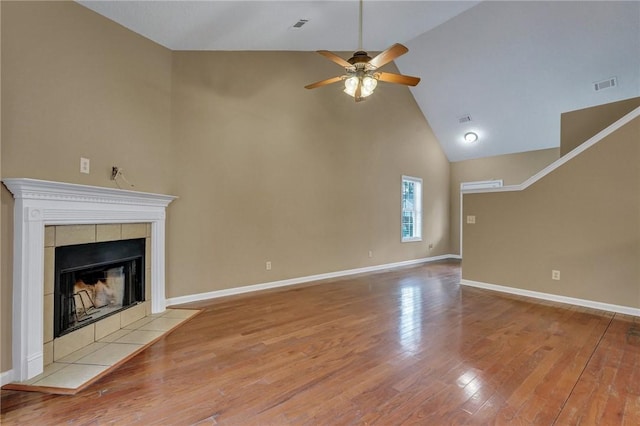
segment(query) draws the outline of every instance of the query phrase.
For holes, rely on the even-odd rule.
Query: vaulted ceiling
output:
[[[421,83],[410,90],[435,133],[450,161],[454,161],[555,147],[559,147],[560,113],[632,97],[640,96],[640,1],[594,1],[387,1],[365,0],[363,19],[363,47],[370,52],[383,50],[396,42],[404,43],[411,51],[395,61],[401,73],[422,77]],[[310,51],[322,49],[351,52],[358,47],[358,2],[353,0],[333,1],[148,1],[78,1],[83,5],[172,50],[275,50]],[[615,86],[596,91],[594,82],[615,79]],[[464,142],[463,135],[469,131],[477,133],[480,139],[472,144]],[[314,81],[329,77],[320,73],[308,79]],[[308,20],[299,30],[293,27],[300,20]],[[471,117],[470,121],[460,122],[462,117]]]

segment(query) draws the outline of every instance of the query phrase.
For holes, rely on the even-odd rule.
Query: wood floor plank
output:
[[[558,424],[640,424],[640,387],[638,383],[640,376],[640,342],[633,338],[629,339],[629,333],[636,325],[638,318],[617,314],[594,351],[585,369],[558,418]]]
[[[268,425],[394,425],[398,424],[463,425],[640,424],[640,326],[637,318],[460,286],[460,265],[455,262],[442,262],[194,303],[184,306],[202,308],[204,312],[73,397],[2,390],[1,424],[21,424]]]

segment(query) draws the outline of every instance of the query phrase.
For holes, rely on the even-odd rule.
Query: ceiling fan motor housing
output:
[[[367,65],[372,58],[369,56],[367,52],[363,51],[358,51],[354,53],[354,54],[351,58],[346,61],[358,68],[359,68],[358,65],[362,64],[361,66],[363,67]]]

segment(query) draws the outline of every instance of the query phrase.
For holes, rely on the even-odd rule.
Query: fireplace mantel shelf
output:
[[[151,312],[156,313],[165,311],[165,208],[177,197],[166,195],[24,178],[6,178],[1,180],[15,198],[14,212],[13,315],[12,345],[13,349],[13,380],[23,381],[40,374],[43,369],[43,303],[32,303],[36,300],[43,300],[44,250],[44,225],[55,225],[127,223],[145,222],[151,224]]]
[[[4,178],[3,182],[16,199],[48,200],[52,201],[83,202],[115,204],[145,205],[165,207],[177,197],[168,195],[109,188],[41,180],[26,178]]]

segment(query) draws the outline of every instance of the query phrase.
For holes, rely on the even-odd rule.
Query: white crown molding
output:
[[[500,192],[505,192],[522,191],[574,158],[592,146],[599,142],[636,118],[640,117],[640,106],[615,122],[592,137],[540,171],[522,183],[521,184],[504,186],[495,188],[475,189],[461,189],[461,194]]]
[[[171,306],[235,295],[264,290],[323,280],[331,279],[353,275],[374,272],[442,260],[451,259],[459,259],[460,257],[456,255],[441,255],[427,258],[423,258],[386,264],[372,266],[328,273],[314,275],[295,278],[251,285],[196,294],[175,297],[167,299],[167,306]]]
[[[12,379],[19,381],[27,380],[43,372],[43,354],[44,226],[51,225],[125,223],[146,222],[151,224],[151,310],[155,313],[164,311],[166,306],[165,287],[165,213],[167,205],[177,197],[173,196],[24,178],[7,178],[2,181],[15,198],[14,209],[13,278]]]
[[[539,299],[572,305],[635,316],[640,316],[640,309],[636,308],[599,302],[595,301],[564,296],[522,289],[518,288],[462,279],[460,283],[462,285],[511,294]]]
[[[26,178],[5,178],[1,180],[16,199],[46,200],[51,201],[80,202],[86,202],[98,204],[123,204],[165,207],[177,197],[168,195],[142,192],[76,184],[48,181]]]

